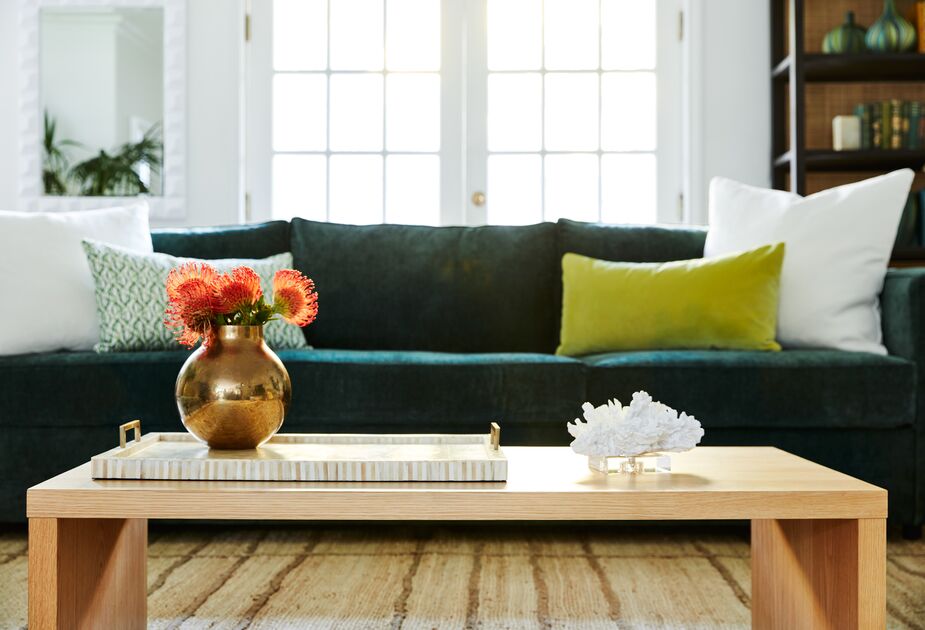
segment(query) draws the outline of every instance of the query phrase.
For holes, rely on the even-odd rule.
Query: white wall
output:
[[[17,53],[18,37],[18,18],[17,3],[13,0],[0,0],[0,210],[17,210],[19,161],[18,156],[19,133],[18,122],[18,57]]]
[[[187,173],[188,202],[187,225],[213,225],[237,223],[243,218],[243,46],[243,0],[188,0],[188,100],[187,135],[188,168]]]
[[[699,55],[698,66],[692,70],[699,79],[691,91],[699,100],[698,115],[691,123],[700,125],[694,136],[700,142],[691,147],[692,172],[697,180],[691,182],[691,218],[693,222],[705,223],[707,218],[707,195],[710,178],[723,175],[756,186],[770,186],[770,39],[769,28],[770,10],[768,0],[690,0],[691,8],[700,12],[694,19],[696,31],[689,34],[694,38],[692,45],[701,44],[693,59]]]
[[[187,40],[188,54],[187,77],[187,217],[182,223],[189,225],[204,225],[236,223],[242,215],[243,199],[241,169],[241,118],[243,111],[242,77],[243,31],[243,0],[187,0]],[[19,165],[18,3],[14,0],[0,0],[0,210],[17,210]]]

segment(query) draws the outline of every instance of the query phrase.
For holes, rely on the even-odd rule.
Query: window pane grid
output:
[[[401,222],[439,223],[440,0],[274,0],[274,33],[291,36],[274,48],[274,81],[303,76],[317,88],[309,93],[319,98],[323,81],[323,103],[314,109],[315,126],[291,115],[295,127],[274,115],[272,204],[274,215],[360,223]],[[307,43],[291,35],[299,31],[285,21],[288,14],[303,21],[309,13],[323,23],[316,40]],[[308,125],[301,135],[325,146],[313,146],[292,138],[292,131]],[[437,181],[416,185],[414,173],[436,173]],[[403,111],[423,97],[427,106],[437,112],[423,111],[420,104],[411,116]],[[301,103],[289,104],[289,111],[303,111]],[[284,94],[274,87],[274,106]],[[409,117],[416,122],[415,129],[407,130]],[[390,97],[397,105],[390,116]],[[392,120],[404,112],[404,119]]]
[[[488,217],[491,222],[524,222],[525,212],[498,207],[499,195],[492,194],[492,182],[500,182],[500,170],[493,175],[492,158],[537,156],[538,163],[521,162],[524,168],[539,168],[539,181],[543,189],[538,201],[540,212],[536,220],[556,220],[568,198],[587,205],[596,198],[593,216],[587,214],[589,208],[566,210],[565,216],[594,220],[655,221],[655,162],[657,155],[654,112],[655,88],[655,3],[640,3],[636,0],[548,0],[532,5],[540,11],[534,22],[523,0],[489,0],[489,120],[500,108],[492,102],[491,88],[499,89],[505,79],[527,74],[539,77],[542,118],[537,138],[531,139],[520,129],[522,146],[512,147],[510,137],[499,146],[498,134],[488,129],[489,176]],[[622,169],[634,172],[651,187],[644,190],[637,183],[627,196],[627,203],[644,207],[644,211],[614,209],[614,188],[606,180]],[[504,42],[531,42],[538,27],[541,44],[537,54],[524,56],[525,47],[510,53],[504,49]],[[515,5],[522,19],[502,21]],[[514,162],[496,163],[510,175]],[[618,46],[611,41],[618,32],[624,41]],[[506,201],[513,197],[508,189],[499,198]],[[519,177],[523,182],[532,181],[526,171]],[[631,186],[635,183],[620,176],[622,185]],[[500,24],[492,24],[493,15],[501,15]],[[526,146],[539,140],[539,149]],[[632,28],[626,23],[632,17]]]
[[[476,41],[487,46],[487,65],[476,70],[489,84],[461,95],[478,113],[487,94],[487,120],[469,127],[487,131],[487,144],[474,143],[474,158],[462,172],[476,173],[470,192],[482,186],[487,175],[487,221],[500,223],[551,220],[563,215],[594,220],[648,222],[655,220],[655,172],[660,148],[656,139],[655,92],[656,52],[655,3],[635,0],[477,0],[487,3],[487,31]],[[325,220],[440,222],[440,177],[450,178],[452,158],[441,167],[441,96],[454,95],[454,86],[441,87],[441,10],[449,6],[440,0],[273,0],[273,7],[273,211],[285,214],[294,212]],[[528,78],[528,90],[517,89],[517,74]],[[428,187],[425,178],[436,172],[437,188]],[[458,71],[454,61],[446,64],[454,81]],[[432,218],[421,219],[421,213],[433,203]],[[447,138],[447,150],[456,151],[455,138]],[[444,191],[452,200],[456,183]],[[470,216],[482,221],[482,210]],[[518,198],[529,200],[517,209]]]

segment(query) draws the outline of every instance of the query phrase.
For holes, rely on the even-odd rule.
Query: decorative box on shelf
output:
[[[500,426],[491,422],[491,434],[278,434],[257,449],[241,450],[213,450],[187,433],[150,433],[142,436],[138,421],[120,426],[120,446],[91,458],[91,476],[95,479],[122,479],[345,482],[350,481],[431,481],[452,482],[505,481],[507,477],[507,459],[500,447]],[[126,429],[135,428],[135,440],[128,444],[125,439]]]

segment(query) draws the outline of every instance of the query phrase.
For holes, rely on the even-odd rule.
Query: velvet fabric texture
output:
[[[290,223],[280,220],[261,223],[231,226],[198,228],[160,229],[151,231],[154,251],[180,257],[208,259],[236,258],[259,259],[290,251]]]
[[[562,259],[563,279],[562,322],[557,355],[575,356],[607,351],[654,349],[694,349],[781,350],[775,339],[780,273],[784,255],[784,244],[776,244],[724,256],[657,263],[635,263],[606,261],[566,252]]]
[[[597,405],[612,396],[627,402],[635,390],[643,389],[665,404],[695,415],[709,434],[711,428],[783,429],[830,428],[888,429],[914,426],[916,365],[903,358],[828,350],[798,350],[777,352],[689,350],[610,353],[586,357],[588,398]]]
[[[916,408],[914,434],[916,472],[915,493],[915,513],[914,522],[918,524],[925,522],[925,269],[890,269],[887,274],[881,297],[881,316],[884,344],[890,354],[910,360],[916,364],[914,388],[916,395]]]
[[[598,404],[613,396],[627,402],[634,390],[645,389],[661,401],[694,414],[706,428],[706,443],[723,443],[719,433],[732,429],[742,444],[800,445],[798,452],[875,483],[890,480],[891,494],[912,496],[912,458],[897,460],[896,455],[914,449],[914,364],[901,358],[833,351],[749,352],[723,351],[662,351],[602,354],[578,359],[531,353],[439,353],[415,351],[290,350],[278,352],[293,381],[293,399],[283,432],[485,432],[493,419],[502,425],[503,445],[568,445],[565,423],[580,415],[580,404],[587,399]],[[10,445],[0,463],[0,479],[20,479],[20,491],[115,445],[117,425],[141,417],[144,431],[182,431],[172,393],[177,374],[188,353],[179,351],[97,354],[92,352],[25,355],[0,359],[0,409],[0,444]],[[901,434],[894,449],[869,458],[841,447],[846,435],[863,444],[862,435],[886,444]],[[21,497],[11,490],[5,503],[0,486],[0,519],[21,520]],[[890,515],[912,521],[913,501],[893,507]],[[54,383],[55,396],[48,396],[48,383]],[[799,436],[816,436],[806,443]]]
[[[317,348],[421,350],[452,352],[553,352],[557,341],[559,305],[554,293],[559,275],[555,223],[524,226],[446,227],[442,228],[396,225],[351,226],[294,219],[292,225],[292,248],[296,268],[314,280],[319,293],[320,312],[315,323],[306,329],[309,344]]]
[[[707,231],[702,228],[630,225],[613,225],[579,222],[561,218],[558,223],[560,257],[568,252],[603,260],[625,262],[663,262],[692,259],[702,257]]]

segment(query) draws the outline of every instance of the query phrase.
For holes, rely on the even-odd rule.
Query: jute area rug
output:
[[[243,527],[225,526],[151,528],[148,565],[148,615],[150,628],[440,628],[516,629],[525,628],[749,628],[750,593],[748,531],[740,527],[706,527],[462,526],[345,525],[341,526]],[[888,566],[888,607],[890,628],[925,628],[925,543],[890,537]],[[23,529],[0,534],[0,627],[26,627],[27,544]]]

